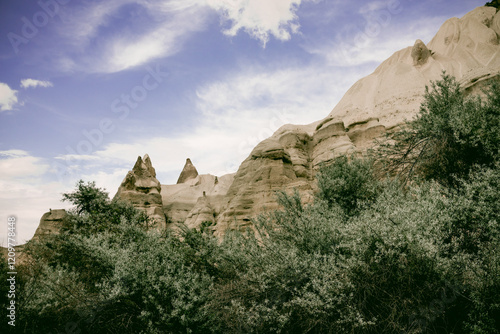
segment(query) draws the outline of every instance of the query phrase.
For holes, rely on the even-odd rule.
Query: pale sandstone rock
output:
[[[41,238],[46,235],[56,235],[60,233],[60,230],[68,216],[67,212],[63,209],[59,209],[53,210],[51,209],[50,211],[45,213],[40,220],[39,225],[32,239],[32,240],[36,240]]]
[[[374,145],[374,140],[405,121],[413,119],[418,112],[426,85],[441,78],[443,70],[457,78],[467,92],[473,92],[485,82],[500,74],[500,57],[497,30],[499,20],[495,9],[490,7],[479,7],[460,19],[454,18],[446,21],[432,40],[427,46],[418,39],[414,46],[397,51],[371,74],[355,83],[325,119],[308,125],[286,125],[275,132],[272,137],[261,142],[241,165],[226,196],[228,205],[218,218],[215,230],[216,235],[222,236],[228,228],[245,228],[251,225],[251,220],[259,213],[276,208],[275,192],[279,190],[290,192],[296,187],[301,193],[306,203],[310,199],[315,186],[314,175],[321,164],[332,160],[340,155],[361,154]]]
[[[196,178],[198,176],[198,172],[193,164],[189,158],[187,158],[186,161],[185,165],[178,179],[177,184],[184,183],[189,180]]]
[[[500,37],[500,11],[498,11],[495,15],[492,21],[491,28],[492,29],[494,30],[498,37]]]
[[[413,65],[415,66],[419,66],[424,65],[427,61],[430,56],[431,58],[431,53],[424,43],[419,39],[415,42],[415,43],[412,49],[411,54],[411,55],[413,59]]]
[[[229,174],[219,177],[207,174],[200,175],[181,184],[169,185],[162,185],[162,189],[163,211],[172,223],[184,222],[190,227],[197,227],[204,221],[208,221],[215,222],[215,219],[219,214],[223,205],[228,203],[223,202],[226,194],[234,179],[234,174]],[[203,197],[206,198],[201,201],[198,200]]]
[[[125,178],[122,182],[115,196],[117,198],[132,204],[135,207],[142,210],[155,221],[156,228],[162,228],[166,227],[166,223],[161,194],[161,187],[160,183],[156,178],[156,172],[152,165],[151,160],[147,154],[142,158],[139,156],[132,170],[128,172]]]
[[[259,213],[278,208],[276,201],[276,191],[292,192],[296,188],[301,194],[304,202],[309,202],[315,189],[315,174],[319,167],[341,155],[361,154],[374,145],[374,140],[407,120],[413,119],[418,112],[426,86],[432,81],[439,80],[443,70],[456,77],[467,93],[477,93],[486,82],[500,78],[500,15],[493,7],[479,7],[460,18],[453,18],[446,21],[427,45],[418,40],[415,44],[396,52],[379,66],[373,73],[355,83],[325,119],[306,125],[284,125],[270,137],[257,145],[247,159],[243,161],[236,173],[223,176],[199,175],[189,159],[176,185],[159,185],[149,160],[149,165],[139,159],[134,170],[128,174],[119,190],[120,197],[128,198],[133,204],[151,211],[151,203],[154,203],[153,215],[167,214],[172,222],[185,221],[189,227],[196,228],[204,221],[217,223],[213,228],[215,235],[223,236],[228,229],[244,229],[252,226],[252,221]],[[145,208],[146,201],[150,207]]]

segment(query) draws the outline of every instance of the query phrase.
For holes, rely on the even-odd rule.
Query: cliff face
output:
[[[219,177],[199,174],[189,158],[176,185],[160,185],[148,156],[138,159],[133,169],[126,176],[116,195],[142,209],[158,220],[161,226],[166,226],[165,215],[173,222],[184,221],[189,226],[195,228],[205,221],[213,222],[215,235],[223,236],[227,229],[248,227],[255,216],[267,210],[277,209],[276,191],[298,189],[306,203],[310,200],[315,187],[315,174],[321,164],[330,161],[340,155],[353,153],[362,154],[373,145],[373,140],[406,120],[411,120],[418,112],[426,86],[432,81],[440,79],[443,70],[457,78],[467,93],[477,93],[486,81],[500,79],[500,13],[493,7],[479,7],[459,19],[455,18],[447,20],[427,45],[418,39],[413,45],[396,52],[379,66],[373,73],[355,83],[325,119],[306,125],[286,125],[277,130],[271,137],[259,143],[241,165],[236,173]]]
[[[239,228],[248,225],[251,217],[264,210],[276,208],[275,190],[289,191],[293,188],[300,190],[306,202],[314,189],[314,175],[321,163],[327,162],[342,154],[363,153],[373,145],[373,140],[404,121],[413,119],[418,112],[426,86],[433,80],[440,80],[443,70],[457,78],[466,91],[473,93],[478,91],[483,81],[500,77],[500,48],[499,43],[500,14],[494,7],[478,7],[460,19],[454,18],[446,21],[428,45],[418,39],[413,46],[398,51],[385,61],[370,75],[355,83],[325,119],[308,125],[284,125],[272,137],[261,142],[241,165],[226,196],[227,205],[217,220],[216,235],[223,235],[228,228]]]
[[[500,16],[493,7],[478,7],[460,19],[454,18],[447,20],[427,46],[417,42],[413,47],[408,47],[395,53],[378,67],[373,73],[354,84],[331,112],[329,116],[343,121],[346,125],[372,118],[378,118],[381,125],[390,128],[402,122],[406,119],[411,120],[419,109],[425,87],[432,80],[439,80],[443,70],[454,76],[465,86],[499,75],[500,70],[499,37],[498,24]]]
[[[185,183],[187,181],[195,178],[198,176],[198,172],[194,166],[189,158],[187,158],[186,161],[185,165],[178,179],[177,184]]]
[[[341,155],[354,153],[361,154],[373,145],[373,140],[406,120],[410,120],[418,113],[426,85],[441,78],[443,70],[457,78],[467,92],[476,93],[485,80],[500,77],[500,14],[492,7],[478,7],[460,19],[454,18],[446,21],[432,40],[426,45],[419,39],[414,45],[398,51],[385,61],[371,74],[355,83],[325,119],[308,125],[284,125],[269,138],[259,143],[241,165],[235,175],[227,175],[219,178],[209,175],[198,175],[196,169],[188,159],[176,185],[162,185],[161,193],[164,213],[174,221],[185,221],[188,226],[197,228],[204,220],[215,223],[214,232],[221,237],[227,229],[241,229],[251,225],[251,219],[261,212],[277,208],[276,192],[282,190],[290,192],[294,189],[299,190],[305,202],[311,199],[315,186],[315,174],[320,165]]]
[[[39,239],[45,235],[59,234],[60,230],[68,216],[67,212],[63,209],[51,210],[45,213],[42,217],[40,221],[39,225],[32,239],[33,240]]]
[[[206,174],[204,175],[199,175],[181,184],[169,185],[162,185],[163,210],[172,223],[181,222],[185,222],[189,227],[194,228],[199,226],[202,222],[207,221],[214,223],[218,222],[218,217],[226,203],[226,195],[229,188],[233,182],[234,174],[225,175],[221,177]]]

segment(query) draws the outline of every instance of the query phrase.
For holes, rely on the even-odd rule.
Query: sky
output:
[[[69,208],[68,203],[61,202],[62,193],[73,191],[78,180],[93,181],[114,196],[122,180],[140,155],[149,154],[161,184],[175,184],[187,157],[191,159],[200,174],[222,175],[235,172],[257,143],[268,137],[283,124],[308,124],[326,117],[350,86],[371,72],[394,52],[411,45],[418,39],[428,43],[446,19],[462,16],[469,11],[484,4],[486,0],[381,0],[377,1],[301,0],[1,0],[0,5],[0,244],[7,244],[8,217],[17,216],[17,243],[22,244],[33,236],[42,215],[50,209]]]

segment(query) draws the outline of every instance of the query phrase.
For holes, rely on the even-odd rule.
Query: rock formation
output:
[[[177,184],[185,183],[187,181],[195,178],[199,175],[195,167],[189,158],[187,158],[186,161],[185,165],[177,181]]]
[[[305,202],[309,201],[315,188],[315,173],[321,165],[341,155],[354,153],[361,154],[373,145],[373,140],[407,120],[411,120],[418,112],[426,86],[433,80],[439,80],[443,70],[457,78],[467,92],[477,92],[485,81],[500,76],[500,49],[499,45],[500,15],[494,7],[478,7],[460,19],[454,18],[446,21],[432,40],[426,45],[419,39],[414,45],[398,51],[385,61],[371,74],[355,83],[325,119],[308,125],[286,125],[277,130],[271,137],[259,143],[240,166],[236,174],[217,177],[210,175],[199,175],[188,158],[176,185],[162,185],[163,211],[173,222],[184,221],[189,227],[196,227],[205,221],[215,222],[214,232],[221,237],[227,229],[235,228],[242,229],[251,225],[251,219],[261,212],[277,208],[276,192],[299,190]]]
[[[128,172],[125,178],[122,182],[115,196],[117,198],[130,203],[135,207],[145,211],[151,218],[155,220],[157,227],[166,227],[166,222],[165,215],[163,211],[163,205],[161,193],[161,187],[160,183],[156,178],[156,172],[152,165],[151,160],[147,154],[142,158],[139,156],[132,170]]]
[[[431,81],[439,80],[443,70],[457,78],[467,92],[475,92],[487,80],[500,77],[500,52],[498,28],[500,14],[494,7],[478,7],[460,19],[454,18],[446,21],[427,46],[418,39],[414,46],[398,51],[385,61],[370,75],[355,83],[325,119],[308,125],[286,125],[276,131],[272,137],[261,142],[241,165],[226,196],[227,206],[218,218],[215,233],[222,236],[228,228],[239,228],[250,224],[250,219],[263,210],[276,208],[275,190],[291,191],[292,187],[299,190],[306,202],[314,188],[314,174],[320,165],[342,154],[362,153],[373,145],[373,140],[407,120],[412,120],[419,110],[425,88]]]
[[[500,14],[495,7],[479,7],[460,18],[453,18],[446,21],[431,41],[426,45],[419,39],[413,45],[396,52],[379,66],[373,73],[355,83],[325,119],[306,125],[284,125],[269,138],[259,143],[242,163],[236,173],[218,177],[211,175],[199,175],[196,169],[188,158],[176,185],[160,185],[148,156],[138,160],[121,185],[116,196],[128,201],[158,220],[161,224],[165,224],[165,214],[174,222],[183,221],[190,227],[195,228],[205,221],[215,223],[213,230],[216,235],[222,236],[227,229],[241,229],[251,225],[251,219],[263,211],[277,208],[276,192],[299,190],[305,203],[309,201],[315,188],[315,173],[322,164],[344,154],[362,154],[373,145],[373,140],[415,116],[423,99],[426,85],[441,78],[443,70],[457,78],[467,93],[477,93],[487,81],[500,79]]]
[[[419,66],[424,65],[427,61],[430,56],[431,58],[431,53],[425,44],[419,39],[418,38],[414,45],[411,52],[411,55],[413,59],[413,65],[415,66]]]
[[[184,182],[173,185],[162,185],[163,209],[169,220],[175,223],[180,222],[184,222],[191,228],[198,227],[202,222],[207,221],[215,223],[225,203],[225,196],[229,188],[233,182],[234,174],[230,174],[219,177],[207,174],[197,176]]]
[[[64,209],[51,210],[45,213],[42,217],[40,221],[39,225],[32,239],[32,240],[36,240],[44,236],[44,235],[48,235],[59,234],[60,230],[64,223],[64,222],[68,215]]]

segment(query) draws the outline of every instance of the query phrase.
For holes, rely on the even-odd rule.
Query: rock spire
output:
[[[165,227],[166,223],[161,194],[161,187],[160,183],[156,178],[156,172],[152,165],[150,157],[146,154],[143,158],[139,156],[132,170],[128,172],[125,178],[122,182],[115,197],[132,204],[133,206],[146,212],[148,216],[155,220],[157,227]]]
[[[177,181],[177,184],[185,183],[187,181],[195,178],[199,175],[195,167],[189,158],[187,158],[183,169]]]

